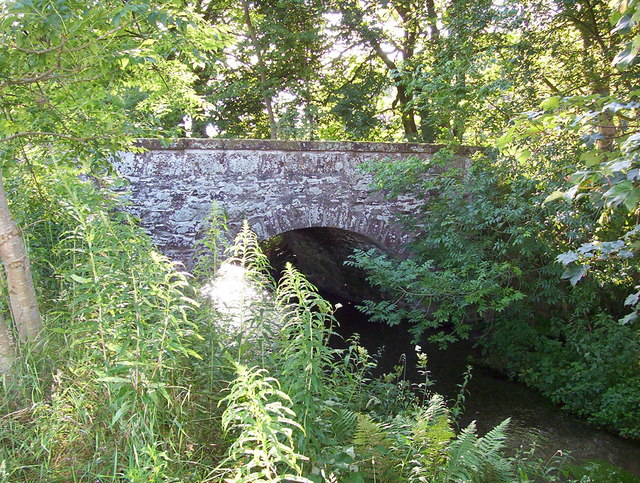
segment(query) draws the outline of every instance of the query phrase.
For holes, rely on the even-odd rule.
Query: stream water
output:
[[[566,413],[533,390],[485,368],[475,367],[472,371],[472,378],[467,387],[468,394],[465,400],[465,410],[461,423],[463,427],[473,420],[477,422],[479,432],[483,433],[507,418],[511,417],[510,432],[513,436],[512,445],[526,445],[534,441],[540,446],[535,454],[545,459],[551,458],[557,451],[569,452],[577,463],[595,460],[603,461],[619,467],[637,476],[616,481],[640,481],[640,441],[627,440],[592,426],[583,420]],[[355,308],[353,303],[324,294],[335,303],[339,301],[342,305],[335,314],[340,324],[336,331],[345,339],[357,332],[361,338],[361,344],[372,353],[384,348],[378,365],[381,373],[390,372],[403,356],[407,359],[408,378],[417,381],[419,376],[414,370],[416,359],[415,346],[404,327],[391,327],[371,322]],[[470,343],[459,343],[443,351],[425,341],[420,342],[421,349],[429,356],[428,370],[435,383],[432,389],[450,399],[455,398],[473,349]],[[610,477],[602,483],[616,483]]]

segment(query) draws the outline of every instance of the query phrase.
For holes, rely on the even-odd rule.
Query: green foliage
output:
[[[633,230],[619,242],[616,235],[627,228],[616,211],[606,224],[598,220],[599,212],[590,202],[572,207],[544,202],[550,191],[564,181],[559,177],[570,163],[560,144],[547,146],[544,154],[534,153],[527,162],[501,157],[477,156],[467,172],[443,169],[439,159],[429,164],[413,159],[392,163],[371,164],[366,168],[374,173],[374,183],[392,197],[408,193],[425,199],[424,207],[402,221],[416,234],[412,259],[397,261],[374,252],[356,252],[351,263],[368,270],[368,279],[389,295],[384,301],[367,301],[362,308],[375,320],[393,324],[409,319],[416,337],[430,330],[432,340],[444,343],[462,337],[476,337],[484,348],[487,362],[526,381],[569,409],[629,436],[637,434],[638,416],[634,409],[638,398],[637,367],[640,350],[637,323],[625,316],[624,302],[636,304],[635,292],[637,268],[633,248],[637,236]],[[575,286],[563,280],[584,276],[583,272],[563,271],[556,259],[572,264],[586,259],[592,266],[588,276]],[[548,157],[534,168],[528,162]],[[583,245],[576,251],[565,251],[576,243]],[[594,232],[602,241],[593,241]]]
[[[230,261],[234,263],[238,263],[247,269],[250,277],[257,282],[268,287],[272,287],[275,285],[269,273],[270,264],[268,259],[261,249],[259,241],[256,235],[251,229],[247,221],[245,220],[241,230],[236,237],[233,244],[229,249]]]
[[[595,322],[591,331],[581,331],[568,335],[564,345],[552,340],[540,340],[537,344],[538,351],[529,358],[531,363],[537,366],[538,370],[522,370],[523,378],[531,385],[544,388],[545,393],[556,402],[564,404],[567,408],[596,422],[606,425],[614,423],[621,434],[634,437],[637,433],[637,422],[640,415],[636,409],[640,396],[638,373],[634,363],[640,348],[635,331],[620,325],[606,315],[601,315]]]
[[[385,425],[375,422],[371,416],[359,414],[357,418],[357,425],[353,440],[354,447],[356,452],[358,465],[362,467],[362,471],[367,477],[377,481],[398,481],[400,477],[399,473],[396,467],[397,463],[393,456],[395,436],[390,429],[389,425]]]
[[[196,0],[190,4],[209,24],[217,27],[219,41],[222,29],[228,41],[217,43],[224,53],[211,59],[202,48],[197,48],[192,62],[198,93],[209,101],[208,109],[197,112],[195,135],[204,136],[205,125],[212,123],[217,136],[267,138],[274,132],[281,139],[370,140],[399,140],[464,143],[487,146],[507,131],[517,114],[538,109],[542,101],[546,110],[567,96],[609,95],[634,86],[637,75],[637,2],[600,0],[546,3],[527,1],[511,4],[468,0],[408,3],[400,0],[382,2],[362,1],[275,0],[237,3]],[[265,99],[269,98],[275,119],[268,118]],[[247,16],[255,33],[251,36]]]
[[[513,467],[499,452],[504,446],[506,435],[505,430],[509,420],[507,419],[491,430],[485,436],[478,438],[475,433],[475,427],[473,423],[467,427],[451,446],[450,459],[447,466],[445,480],[463,481],[472,479],[476,481],[512,481],[514,477]]]
[[[246,224],[228,254],[260,297],[241,306],[239,330],[230,330],[229,317],[211,303],[196,304],[197,290],[154,247],[108,192],[89,185],[107,185],[108,156],[141,135],[172,135],[183,112],[194,115],[198,129],[211,120],[223,136],[268,136],[265,96],[273,100],[281,138],[415,139],[496,144],[501,156],[474,155],[471,170],[449,170],[453,151],[440,153],[427,165],[416,159],[370,164],[377,186],[392,196],[411,194],[426,203],[403,221],[416,235],[413,259],[397,262],[374,253],[358,253],[354,259],[392,298],[365,306],[372,317],[396,324],[401,317],[415,322],[414,336],[436,328],[440,342],[477,336],[491,364],[517,376],[575,412],[637,438],[640,402],[638,312],[637,217],[640,201],[637,150],[638,1],[619,2],[612,13],[603,1],[505,4],[493,2],[363,2],[269,1],[248,4],[258,43],[249,48],[242,8],[222,2],[82,2],[71,0],[9,0],[0,7],[0,154],[12,208],[26,233],[48,334],[40,354],[23,349],[14,379],[4,379],[0,392],[0,479],[4,481],[67,481],[116,479],[132,481],[280,480],[345,481],[507,481],[558,477],[554,466],[539,468],[502,456],[506,422],[480,439],[471,425],[456,437],[453,425],[463,404],[447,409],[439,397],[429,399],[427,361],[419,361],[425,376],[418,400],[402,372],[371,378],[375,360],[354,340],[345,351],[330,350],[326,344],[333,323],[332,308],[291,266],[276,285],[256,237]],[[224,215],[214,210],[203,238],[199,274],[205,280],[220,271],[220,253],[226,251]],[[598,467],[577,478],[615,478]],[[258,50],[264,55],[263,80],[252,56]],[[80,172],[58,170],[61,165],[81,167]]]
[[[359,415],[356,432],[353,441],[358,462],[367,477],[376,481],[506,481],[514,481],[515,475],[514,461],[502,455],[506,434],[507,419],[482,437],[476,436],[473,422],[457,436],[452,429],[448,411],[441,397],[437,395],[432,397],[426,406],[398,416],[389,423],[378,423],[369,415]]]
[[[503,313],[524,299],[522,285],[530,276],[521,262],[525,257],[546,260],[552,264],[532,227],[536,222],[545,224],[544,213],[538,211],[539,202],[521,203],[523,197],[536,196],[536,182],[521,176],[513,180],[506,178],[508,168],[499,166],[486,157],[478,158],[466,174],[454,169],[437,174],[440,164],[448,159],[446,155],[435,158],[433,165],[411,158],[392,164],[383,162],[368,165],[367,170],[374,172],[374,183],[385,183],[385,191],[391,196],[411,193],[426,200],[423,210],[403,220],[411,230],[421,234],[411,247],[417,257],[397,262],[381,254],[356,252],[352,263],[368,271],[368,281],[379,286],[390,295],[386,300],[375,302],[369,301],[364,306],[365,311],[377,320],[395,324],[408,319],[414,323],[413,331],[417,339],[425,330],[451,324],[454,328],[435,338],[441,341],[451,341],[458,337],[468,337],[479,315]]]
[[[379,96],[384,89],[386,78],[378,72],[373,71],[360,82],[344,84],[336,89],[330,96],[333,106],[329,112],[337,117],[344,126],[344,131],[339,135],[347,138],[362,139],[369,139],[382,125],[381,120],[376,116],[377,106],[371,99]]]
[[[1,150],[11,149],[12,154],[28,143],[48,142],[48,151],[56,151],[57,161],[77,162],[68,156],[69,151],[86,152],[83,162],[86,167],[96,163],[106,164],[106,153],[130,144],[136,135],[157,133],[157,121],[172,107],[194,112],[201,108],[203,102],[190,87],[194,79],[188,68],[202,52],[210,51],[222,44],[217,32],[204,26],[193,13],[172,1],[127,3],[113,2],[89,3],[71,0],[59,1],[44,0],[30,1],[11,1],[3,3],[0,12],[0,39],[6,47],[0,54],[0,88],[2,92],[0,128]],[[183,44],[190,44],[192,49],[182,49]]]
[[[619,283],[627,284],[625,278],[637,271],[636,252],[638,227],[636,217],[640,201],[637,155],[639,140],[626,119],[635,118],[639,104],[635,101],[635,94],[631,93],[629,98],[624,99],[620,96],[594,96],[589,99],[575,97],[567,98],[546,115],[554,121],[565,118],[571,122],[571,131],[580,136],[584,143],[581,149],[579,170],[570,177],[570,188],[550,193],[546,201],[551,202],[561,198],[565,200],[591,204],[599,216],[594,235],[575,248],[560,255],[557,260],[567,267],[562,277],[568,279],[574,285],[587,276],[608,282],[616,278],[611,273],[613,265],[620,271]],[[626,324],[634,321],[637,317],[638,297],[630,296],[624,302],[634,310],[620,321]]]
[[[214,240],[205,239],[203,243],[210,245],[202,254],[196,265],[208,269],[202,274],[200,292],[204,299],[203,310],[199,311],[197,323],[201,333],[206,335],[206,340],[199,349],[203,354],[202,374],[211,377],[220,377],[219,372],[230,378],[235,372],[235,366],[229,366],[229,359],[248,364],[258,362],[263,365],[271,350],[280,326],[278,309],[267,292],[274,289],[275,283],[269,272],[269,262],[261,250],[257,237],[245,222],[232,244],[228,246],[226,229],[223,225],[204,228],[213,234],[219,243],[218,247],[213,247]],[[225,261],[216,267],[214,261],[223,248]],[[209,380],[208,384],[212,390],[223,383]],[[216,215],[209,220],[223,223]]]
[[[333,384],[333,391],[337,399],[347,404],[346,416],[355,422],[355,413],[351,410],[361,410],[372,403],[371,398],[373,392],[370,385],[372,382],[369,376],[377,365],[375,358],[370,355],[366,348],[360,345],[359,333],[348,340],[349,344],[345,350],[336,352],[331,365],[327,370],[330,371],[328,378]],[[349,437],[351,430],[344,424],[337,423],[341,428],[336,428],[335,433],[337,437],[344,436]],[[351,425],[351,429],[356,426]]]
[[[412,475],[418,478],[435,474],[446,464],[448,456],[448,448],[455,435],[452,429],[449,414],[442,398],[435,394],[429,401],[426,407],[420,410],[415,417],[415,422],[411,430],[411,439],[414,453],[409,461]]]
[[[195,257],[196,261],[194,269],[194,274],[199,280],[207,281],[213,277],[220,266],[223,253],[228,248],[229,242],[227,238],[228,225],[227,224],[227,216],[221,206],[214,202],[208,215],[203,221],[203,225],[200,238],[197,243]]]
[[[307,444],[319,450],[319,443],[325,438],[322,426],[322,415],[323,403],[321,398],[325,393],[328,381],[326,373],[332,361],[332,351],[327,345],[328,338],[331,333],[332,306],[318,294],[316,289],[291,264],[287,264],[277,289],[277,302],[281,312],[281,327],[279,342],[275,347],[274,361],[279,370],[284,390],[291,395],[294,409],[299,416],[306,435],[305,442],[301,445],[302,451],[307,451]]]
[[[37,190],[28,177],[13,180],[16,186],[30,187],[14,203],[25,203],[24,219],[43,215],[34,232],[56,235],[39,237],[33,251],[36,270],[55,274],[54,281],[40,286],[46,295],[47,345],[21,366],[14,384],[3,385],[0,424],[0,480],[5,481],[67,481],[111,478],[138,481],[360,481],[375,474],[378,481],[418,481],[422,477],[436,480],[453,459],[456,437],[442,399],[434,396],[423,408],[404,385],[390,379],[374,380],[369,374],[376,364],[355,338],[343,352],[327,348],[333,309],[301,275],[289,266],[273,298],[265,294],[261,310],[252,311],[253,325],[268,325],[274,313],[281,319],[280,335],[257,331],[239,342],[258,349],[237,350],[234,337],[224,333],[223,315],[210,305],[193,303],[195,290],[170,263],[152,250],[149,240],[107,193],[79,180],[75,173],[48,169]],[[247,279],[263,288],[274,288],[254,234],[245,225],[230,252],[248,271]],[[479,439],[462,449],[473,454],[485,451],[488,461],[500,462],[495,443]],[[488,472],[486,465],[479,469],[464,466],[466,473]]]
[[[589,462],[583,466],[569,466],[561,472],[570,478],[583,483],[595,483],[601,481],[614,481],[622,483],[632,483],[637,481],[637,476],[631,474],[604,461],[597,460]]]
[[[634,63],[638,55],[640,47],[640,43],[638,33],[634,33],[634,29],[640,21],[640,6],[637,0],[632,0],[628,2],[615,1],[611,3],[615,8],[610,18],[611,24],[615,26],[611,32],[625,35],[625,43],[621,51],[619,51],[613,60],[613,64],[620,69],[624,70]],[[634,34],[632,37],[624,34]]]
[[[301,467],[299,461],[304,458],[294,451],[294,432],[304,430],[295,420],[296,414],[291,408],[291,399],[279,389],[277,380],[266,376],[264,369],[251,368],[236,364],[236,378],[231,384],[229,394],[219,402],[227,405],[221,420],[224,431],[232,431],[236,436],[228,450],[229,456],[220,464],[233,475],[226,477],[225,481],[243,482],[262,481],[286,481],[301,475]]]
[[[223,56],[197,70],[199,93],[207,98],[209,105],[205,115],[196,126],[196,135],[202,136],[206,123],[213,123],[222,137],[270,138],[273,134],[282,139],[315,139],[321,104],[316,93],[319,89],[320,55],[326,48],[323,30],[326,21],[322,16],[324,5],[316,0],[286,0],[238,3],[212,2],[201,0],[194,3],[210,25],[225,25],[225,29],[232,41],[227,43]],[[267,99],[273,113],[273,120],[267,114]]]
[[[75,171],[47,170],[47,177],[13,179],[17,186],[35,188],[34,181],[40,179],[39,189],[26,190],[34,199],[19,199],[15,202],[28,201],[25,217],[37,220],[32,236],[42,233],[32,251],[39,280],[48,280],[40,288],[45,310],[47,338],[41,354],[34,354],[18,367],[16,377],[2,388],[1,432],[5,441],[0,454],[10,481],[66,480],[121,476],[132,481],[145,481],[169,478],[180,472],[189,473],[175,466],[188,452],[186,431],[187,407],[191,405],[185,371],[190,359],[198,357],[193,348],[199,336],[189,317],[197,307],[185,276],[175,271],[171,263],[154,250],[149,239],[127,214],[117,211],[111,195],[79,180]]]
[[[638,415],[634,410],[640,391],[636,369],[640,355],[640,335],[638,326],[637,263],[637,216],[640,199],[638,183],[637,93],[629,83],[621,82],[583,95],[554,96],[542,102],[539,110],[529,112],[518,121],[505,137],[504,150],[513,146],[534,148],[554,138],[567,148],[572,163],[562,171],[569,183],[547,195],[546,202],[561,212],[567,208],[559,206],[559,199],[571,203],[572,214],[590,224],[592,229],[577,237],[568,237],[566,248],[555,260],[566,267],[561,278],[582,289],[583,297],[595,297],[594,284],[607,289],[606,296],[599,299],[600,308],[589,315],[574,310],[573,331],[562,331],[561,336],[537,342],[533,360],[539,363],[540,371],[527,371],[526,379],[577,413],[590,416],[593,421],[613,426],[624,435],[638,436]],[[635,63],[637,35],[632,37],[633,26],[637,23],[638,3],[618,3],[619,11],[603,12],[614,27],[610,33],[617,40],[609,52],[622,49],[608,66],[594,65],[594,73],[604,78],[613,66],[622,80],[637,75]],[[565,377],[560,377],[560,370],[566,371]],[[581,322],[586,328],[576,328]],[[578,401],[577,393],[584,398]]]
[[[275,290],[275,299],[281,324],[279,337],[266,341],[265,349],[257,353],[245,352],[240,356],[252,364],[262,364],[251,369],[233,360],[233,352],[227,351],[227,363],[235,370],[235,378],[229,385],[229,394],[218,403],[226,407],[221,419],[223,425],[233,436],[227,454],[216,472],[217,478],[225,475],[231,481],[278,480],[288,478],[300,481],[382,481],[458,481],[464,478],[482,481],[508,481],[515,473],[516,461],[502,456],[505,422],[480,439],[471,425],[458,438],[453,428],[451,413],[440,396],[434,395],[422,405],[414,394],[410,393],[406,381],[394,382],[395,374],[379,380],[371,379],[368,372],[376,367],[371,357],[359,344],[356,336],[347,349],[338,351],[328,348],[327,343],[333,321],[332,308],[306,279],[288,264]],[[253,236],[246,225],[231,250],[248,267],[256,271],[253,282],[270,284],[269,278],[260,278],[257,266],[268,272]],[[270,311],[271,297],[265,296],[263,316]],[[308,456],[308,463],[302,464],[301,454]],[[422,361],[422,370],[426,371],[426,361]]]

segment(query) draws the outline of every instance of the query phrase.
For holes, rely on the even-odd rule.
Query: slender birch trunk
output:
[[[0,376],[4,373],[8,373],[16,357],[16,352],[15,343],[9,327],[6,320],[0,314]]]
[[[0,258],[4,266],[9,297],[11,313],[18,338],[18,342],[36,341],[41,330],[42,323],[37,303],[36,295],[31,272],[30,263],[20,229],[10,213],[3,181],[2,175],[0,171]],[[0,352],[9,353],[9,348],[0,346]],[[5,340],[0,334],[0,345]]]

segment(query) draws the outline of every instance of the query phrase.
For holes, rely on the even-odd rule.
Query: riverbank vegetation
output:
[[[637,249],[640,194],[638,159],[638,2],[476,2],[326,2],[283,0],[232,4],[217,1],[85,2],[70,0],[10,0],[0,3],[0,256],[4,265],[0,303],[0,481],[501,481],[572,478],[567,469],[504,449],[508,423],[480,437],[472,427],[457,428],[455,412],[436,394],[419,397],[398,374],[371,378],[375,360],[354,341],[342,352],[327,347],[334,310],[292,266],[275,282],[248,227],[228,252],[259,291],[271,294],[258,303],[242,305],[240,320],[225,315],[200,294],[205,279],[193,279],[158,253],[115,194],[123,188],[109,161],[142,135],[168,139],[182,134],[294,139],[435,141],[449,145],[430,161],[443,166],[461,143],[479,146],[468,171],[429,176],[430,166],[411,159],[397,163],[373,162],[365,168],[390,196],[408,193],[425,199],[424,207],[404,222],[417,235],[412,258],[401,263],[361,252],[354,259],[386,293],[402,294],[402,304],[372,302],[365,305],[372,317],[393,324],[402,316],[412,321],[416,336],[427,328],[443,328],[439,341],[472,336],[485,348],[485,362],[519,378],[573,411],[629,437],[640,437],[639,303]],[[215,255],[224,237],[222,218],[214,215],[206,252]],[[199,263],[197,274],[213,276],[220,265],[217,255]]]
[[[18,360],[0,387],[0,481],[423,481],[525,481],[543,477],[551,481],[562,476],[559,460],[539,461],[533,454],[506,452],[508,420],[483,436],[477,436],[474,425],[459,429],[450,406],[426,387],[418,389],[402,378],[403,369],[378,379],[370,376],[377,362],[353,339],[346,350],[334,350],[326,344],[333,327],[333,309],[291,265],[279,281],[274,281],[254,234],[246,227],[227,251],[231,263],[242,268],[245,286],[232,288],[265,295],[241,302],[238,312],[221,312],[203,287],[154,250],[148,237],[120,207],[111,192],[79,179],[75,170],[58,169],[16,170],[7,188],[10,193],[22,188],[13,206],[22,214],[19,221],[32,226],[30,241],[34,278],[39,286],[47,338],[37,347],[22,345]],[[211,274],[210,256],[198,273]],[[212,229],[211,236],[220,239],[220,232]]]
[[[365,308],[375,319],[396,322],[402,318],[413,319],[415,334],[438,327],[447,329],[434,338],[442,342],[474,336],[484,351],[485,362],[531,385],[565,408],[628,437],[640,437],[640,343],[638,317],[638,214],[640,197],[637,157],[638,142],[636,68],[638,12],[634,3],[606,13],[589,2],[582,6],[593,14],[590,33],[579,30],[584,54],[594,55],[593,62],[575,64],[574,88],[550,89],[552,95],[503,125],[503,134],[494,141],[498,151],[472,154],[469,171],[446,170],[441,176],[428,176],[429,166],[411,158],[401,163],[375,162],[364,168],[374,174],[374,183],[391,197],[407,193],[425,200],[422,211],[404,220],[417,237],[411,248],[415,256],[404,262],[394,262],[373,253],[358,253],[354,263],[370,272],[370,281],[387,291],[396,302],[369,302]],[[444,166],[454,149],[441,151],[430,164]],[[560,51],[555,65],[564,62],[563,75],[571,73],[571,66]],[[577,20],[578,13],[565,11],[565,28]],[[610,21],[598,30],[597,16]],[[592,34],[599,38],[597,50],[589,40]]]

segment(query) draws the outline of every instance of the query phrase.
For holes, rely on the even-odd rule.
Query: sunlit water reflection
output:
[[[217,314],[214,322],[230,337],[241,336],[245,339],[255,339],[261,336],[277,323],[278,317],[277,310],[271,296],[255,279],[255,275],[242,266],[226,260],[220,267],[211,281],[202,288],[201,294],[205,300],[209,301]]]

